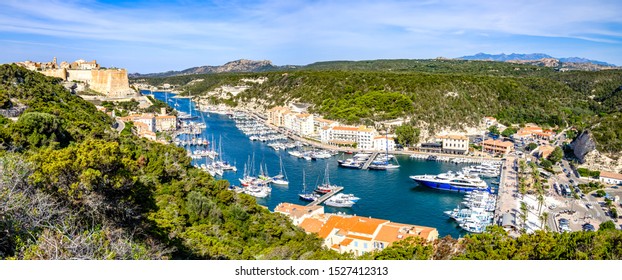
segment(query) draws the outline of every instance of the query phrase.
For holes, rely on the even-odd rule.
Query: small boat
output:
[[[359,201],[360,199],[360,198],[355,196],[352,194],[347,194],[339,193],[333,196],[340,199],[348,200],[355,203]]]
[[[280,173],[272,178],[272,184],[276,185],[285,186],[289,185],[289,181],[287,179],[283,166],[282,160],[280,157]]]
[[[324,182],[316,187],[315,192],[325,194],[330,192],[337,188],[338,186],[330,184],[329,180],[328,163],[327,163],[325,171]]]
[[[344,199],[334,196],[325,201],[324,204],[328,206],[334,207],[347,208],[352,207],[355,203],[347,199]]]
[[[313,201],[317,200],[318,197],[319,199],[319,195],[313,192],[309,193],[306,191],[305,176],[306,178],[305,173],[303,169],[303,189],[302,193],[299,194],[299,198],[306,201]]]

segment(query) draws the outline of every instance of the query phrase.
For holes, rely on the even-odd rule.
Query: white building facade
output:
[[[336,126],[332,127],[325,127],[321,134],[321,142],[326,144],[341,145],[352,145],[359,149],[370,150],[374,149],[373,145],[374,145],[373,139],[377,134],[375,129],[362,126],[358,127],[348,126]]]
[[[386,151],[388,146],[388,151],[395,151],[395,142],[393,137],[383,136],[375,136],[373,139],[373,144],[374,150],[382,151]]]

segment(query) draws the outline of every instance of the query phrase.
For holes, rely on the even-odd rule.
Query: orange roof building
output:
[[[507,154],[514,148],[514,144],[513,143],[504,141],[488,139],[482,142],[482,148],[484,152],[487,152],[497,154]]]
[[[438,232],[435,228],[396,223],[381,219],[371,218],[356,216],[346,216],[331,214],[325,214],[320,216],[307,218],[299,225],[309,233],[317,233],[319,237],[324,238],[324,246],[332,249],[341,253],[351,252],[358,256],[371,251],[380,250],[389,246],[394,242],[404,239],[411,236],[416,236],[424,239],[428,241],[432,241],[438,238]]]
[[[524,127],[520,129],[512,136],[513,139],[518,140],[529,139],[531,138],[545,140],[551,140],[555,133],[551,130],[546,130],[536,125],[532,124],[529,124]]]
[[[283,214],[287,216],[293,220],[294,225],[300,225],[306,218],[325,213],[323,206],[305,206],[289,203],[281,203],[275,207],[274,212]]]
[[[599,180],[604,183],[606,184],[617,185],[622,185],[622,174],[604,171],[601,171],[600,174]]]

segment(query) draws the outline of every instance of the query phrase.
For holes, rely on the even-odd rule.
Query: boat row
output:
[[[368,167],[368,169],[377,170],[383,170],[396,169],[400,167],[399,163],[395,156],[391,155],[387,153],[383,154],[377,154],[375,158],[371,162]],[[370,159],[370,157],[374,155],[370,153],[357,153],[351,158],[346,159],[342,159],[337,161],[340,167],[346,168],[361,169]]]
[[[319,185],[311,192],[307,192],[306,188],[304,170],[303,173],[303,191],[299,194],[299,198],[306,201],[315,201],[319,199],[324,195],[330,195],[331,193],[338,192],[344,188],[336,185],[331,184],[329,178],[328,165],[326,166],[324,179],[323,183]],[[344,208],[349,208],[353,206],[353,205],[361,199],[352,194],[335,193],[325,200],[324,204],[331,207]]]
[[[494,221],[494,213],[496,202],[496,196],[484,191],[473,191],[472,193],[466,194],[462,203],[456,208],[450,211],[444,211],[445,214],[457,222],[460,227],[465,230],[472,233],[481,233],[485,230],[487,226],[492,225]]]
[[[499,177],[500,175],[501,169],[499,165],[487,163],[483,163],[479,165],[468,166],[463,168],[462,172],[466,174],[477,176],[485,178],[492,178]]]
[[[310,150],[306,151],[298,150],[290,150],[292,151],[288,151],[288,154],[297,158],[302,158],[306,160],[328,159],[328,158],[332,157],[333,154],[326,150]]]

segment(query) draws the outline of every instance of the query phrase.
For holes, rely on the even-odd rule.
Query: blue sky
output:
[[[277,65],[294,64],[299,65],[328,60],[364,60],[368,59],[456,57],[478,53],[546,53],[555,57],[578,56],[622,65],[622,0],[521,1],[445,0],[414,1],[392,0],[375,1],[355,0],[329,1],[317,0],[261,1],[203,1],[183,0],[179,1],[1,0],[0,5],[0,63],[29,60],[49,62],[55,55],[59,60],[96,59],[102,66],[127,68],[129,72],[145,73],[178,70],[201,65],[220,65],[236,59],[270,60]]]

